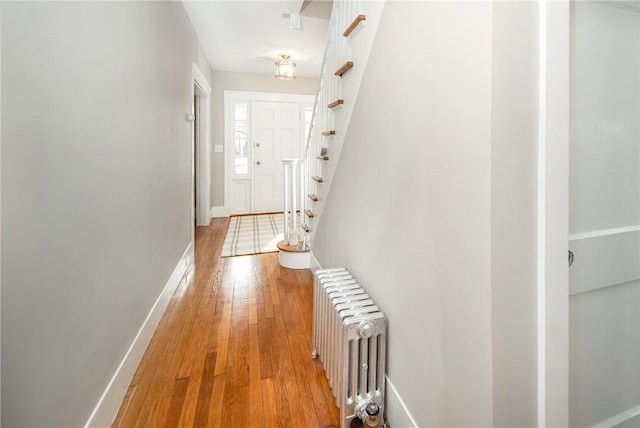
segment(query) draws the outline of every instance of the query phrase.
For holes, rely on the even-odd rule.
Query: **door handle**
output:
[[[260,161],[256,161],[256,165],[259,165],[257,166],[261,165],[261,162]]]
[[[574,261],[574,254],[570,249],[568,252],[568,266],[571,267]]]

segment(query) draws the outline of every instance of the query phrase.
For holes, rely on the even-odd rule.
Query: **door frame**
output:
[[[192,106],[192,139],[193,143],[192,150],[192,179],[191,222],[195,217],[195,225],[200,226],[208,226],[211,220],[210,209],[211,153],[210,148],[210,101],[211,87],[197,64],[192,63],[192,101],[195,96],[198,112]]]
[[[568,386],[569,364],[568,342],[569,318],[569,289],[567,256],[568,252],[569,143],[570,97],[570,1],[539,0],[539,107],[538,140],[538,188],[537,229],[538,253],[537,257],[538,335],[538,426],[557,427],[568,427]]]
[[[307,94],[294,94],[246,91],[223,90],[224,100],[224,212],[230,214],[254,213],[254,197],[253,162],[252,125],[248,123],[249,157],[249,169],[248,174],[238,175],[233,174],[234,152],[234,107],[236,103],[246,103],[248,107],[248,120],[251,121],[254,102],[272,102],[304,104],[314,105],[315,101],[315,95]],[[238,211],[234,205],[234,188],[238,189],[241,187],[245,189],[244,204],[246,209]],[[301,132],[304,132],[304,112],[301,108],[300,118],[301,122]]]

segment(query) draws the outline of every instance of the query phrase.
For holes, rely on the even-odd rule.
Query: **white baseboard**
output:
[[[616,415],[593,426],[590,428],[612,428],[616,426],[634,418],[640,415],[640,405]]]
[[[211,218],[227,217],[230,216],[230,212],[223,206],[215,206],[211,208],[210,215]]]
[[[124,357],[86,423],[84,427],[107,427],[111,425],[116,416],[139,364],[154,333],[176,289],[194,258],[194,245],[190,243],[167,282],[164,288],[156,300]]]
[[[313,252],[314,251],[310,251],[310,269],[314,272],[317,270],[322,269],[322,268],[319,262],[316,258]]]
[[[388,377],[385,376],[386,380],[386,409],[385,411],[387,420],[391,428],[418,428],[418,425],[409,412],[404,402],[391,382]]]

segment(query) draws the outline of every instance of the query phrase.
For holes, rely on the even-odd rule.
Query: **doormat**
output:
[[[277,243],[283,239],[284,223],[284,216],[281,212],[274,214],[265,214],[231,217],[222,250],[221,257],[227,257],[274,252],[278,251]]]

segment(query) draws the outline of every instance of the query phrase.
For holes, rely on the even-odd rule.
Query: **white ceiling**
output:
[[[293,62],[297,64],[297,76],[319,77],[327,34],[328,20],[331,8],[331,1],[323,0],[306,1],[298,0],[272,1],[213,0],[203,1],[183,0],[184,7],[192,23],[200,43],[213,70],[257,73],[274,75],[275,67],[274,63],[280,54],[289,54]],[[289,18],[282,15],[292,13],[301,15],[301,30],[289,29]]]

